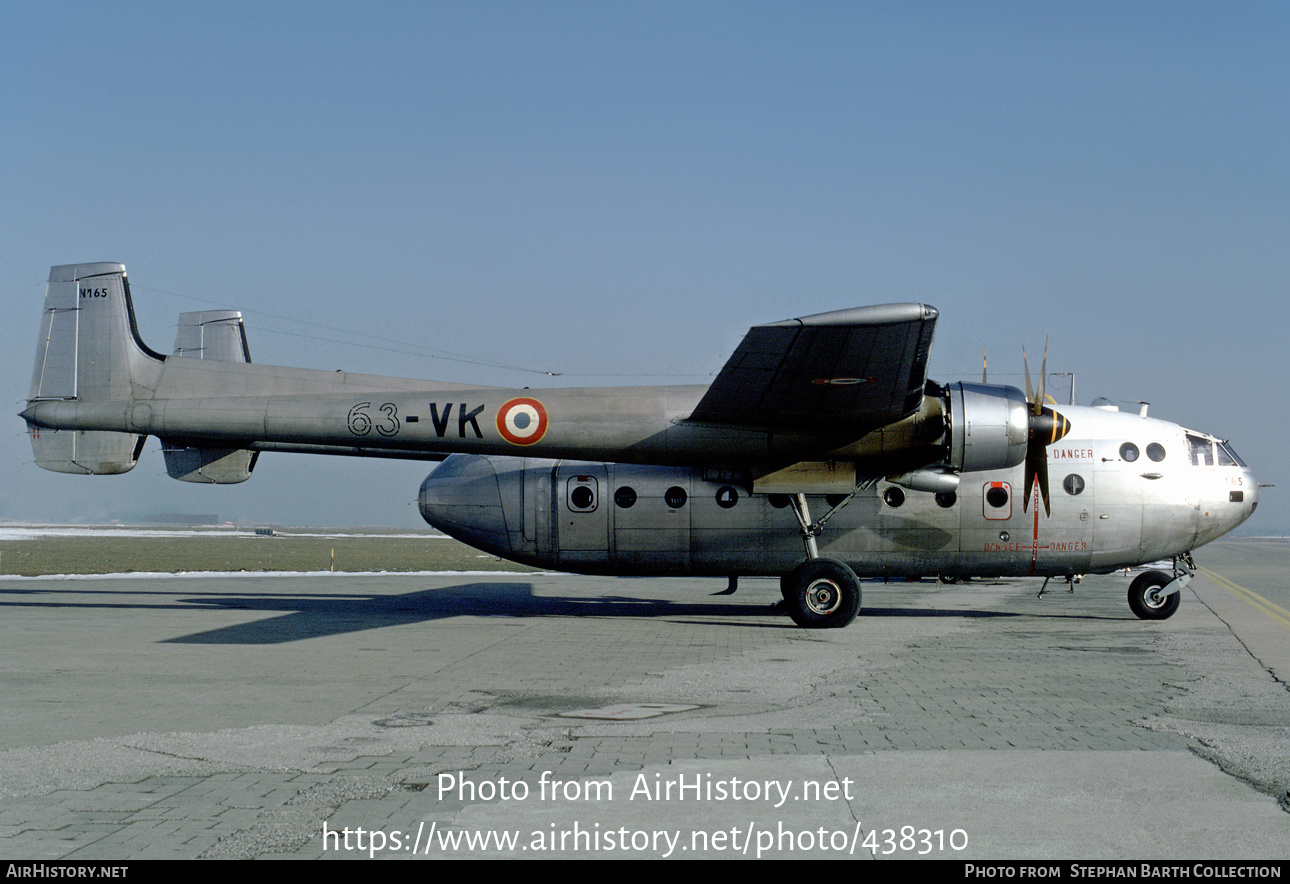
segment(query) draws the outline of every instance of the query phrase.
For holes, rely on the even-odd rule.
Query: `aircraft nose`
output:
[[[1244,470],[1244,483],[1247,490],[1245,498],[1247,504],[1245,518],[1249,518],[1254,512],[1258,505],[1260,493],[1260,487],[1256,478],[1248,468]]]
[[[427,523],[445,533],[474,547],[506,557],[512,554],[504,516],[496,471],[488,457],[456,454],[449,457],[425,479],[420,489],[419,502],[420,512]]]

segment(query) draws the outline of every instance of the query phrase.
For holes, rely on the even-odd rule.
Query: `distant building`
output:
[[[217,514],[186,513],[159,513],[142,517],[145,522],[155,524],[163,524],[189,526],[198,525],[218,525],[220,521]]]

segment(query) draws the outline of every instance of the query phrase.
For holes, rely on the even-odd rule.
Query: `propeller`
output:
[[[1038,389],[1033,392],[1024,345],[1023,350],[1023,362],[1026,384],[1026,397],[1030,412],[1028,419],[1028,444],[1025,462],[1025,494],[1023,498],[1023,512],[1027,511],[1032,489],[1037,481],[1046,516],[1051,516],[1049,492],[1047,447],[1057,442],[1070,431],[1070,424],[1066,417],[1044,403],[1044,388],[1048,343],[1046,338]]]

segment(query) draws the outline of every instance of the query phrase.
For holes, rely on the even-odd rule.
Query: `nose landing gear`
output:
[[[1156,570],[1144,572],[1133,580],[1128,591],[1129,607],[1138,618],[1146,620],[1163,620],[1172,616],[1180,605],[1180,591],[1192,580],[1195,564],[1188,552],[1174,559],[1174,571],[1172,575]]]

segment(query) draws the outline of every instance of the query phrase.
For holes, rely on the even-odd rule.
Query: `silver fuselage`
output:
[[[879,480],[836,513],[819,538],[819,554],[846,562],[861,576],[977,575],[1065,575],[1107,571],[1180,555],[1228,533],[1251,515],[1258,503],[1258,485],[1249,471],[1220,440],[1167,422],[1102,408],[1062,406],[1075,430],[1048,451],[1052,489],[1050,517],[1033,497],[1023,509],[1024,468],[961,473],[957,493],[934,495]],[[426,479],[421,491],[421,510],[428,523],[476,547],[519,562],[577,572],[627,574],[780,575],[802,560],[803,548],[797,521],[784,495],[750,493],[749,488],[701,469],[498,456],[454,455]],[[818,519],[835,501],[808,495],[809,509]]]

